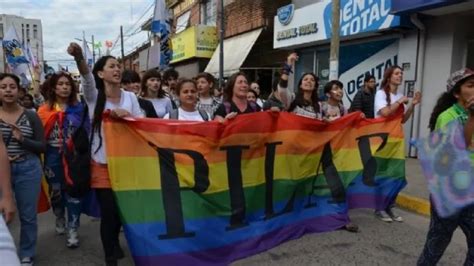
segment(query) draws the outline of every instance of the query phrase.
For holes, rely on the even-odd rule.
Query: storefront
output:
[[[404,83],[400,89],[410,97],[415,89],[423,92],[422,104],[416,109],[414,117],[405,126],[405,135],[407,140],[407,155],[416,156],[416,150],[408,144],[409,139],[422,137],[428,135],[428,122],[435,103],[440,94],[445,91],[446,81],[450,73],[462,67],[474,67],[474,28],[462,26],[468,25],[474,13],[474,1],[450,0],[387,0],[359,1],[341,0],[341,44],[339,62],[339,79],[343,82],[345,95],[344,104],[349,106],[354,95],[363,86],[363,78],[366,72],[372,73],[380,84],[385,68],[394,65],[400,65],[404,70]],[[295,10],[290,6],[282,7],[275,18],[274,48],[295,50],[301,55],[295,70],[295,83],[304,72],[315,72],[321,80],[320,87],[327,81],[329,74],[329,46],[331,18],[331,0],[324,0]]]
[[[218,42],[216,28],[212,26],[197,25],[188,28],[172,38],[172,42],[173,56],[170,64],[184,77],[191,78],[197,75],[198,73],[203,72],[217,46]]]

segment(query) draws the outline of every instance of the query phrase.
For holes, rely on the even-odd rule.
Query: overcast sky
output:
[[[66,52],[68,44],[76,38],[82,38],[82,31],[85,31],[86,37],[90,42],[92,33],[96,41],[101,41],[103,46],[102,52],[105,52],[105,41],[108,40],[115,42],[119,36],[121,24],[124,28],[125,41],[124,45],[126,54],[147,40],[147,33],[143,32],[139,32],[139,26],[145,21],[152,16],[154,4],[154,0],[40,0],[0,0],[0,14],[10,14],[22,16],[26,18],[41,19],[42,23],[44,47],[44,56],[45,60],[59,60],[70,59]],[[120,41],[119,40],[111,54],[118,56],[120,54]],[[73,66],[73,62],[58,62],[64,65]],[[51,61],[50,66],[57,67],[57,61]]]

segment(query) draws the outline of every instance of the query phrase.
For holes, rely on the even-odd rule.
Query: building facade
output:
[[[341,0],[341,42],[339,58],[339,79],[344,85],[344,104],[348,107],[357,91],[362,88],[364,75],[368,72],[375,76],[378,84],[382,81],[384,70],[393,65],[400,65],[404,71],[404,82],[399,89],[410,98],[417,89],[423,93],[423,101],[415,111],[414,118],[405,124],[405,135],[407,140],[406,151],[408,156],[416,156],[416,150],[409,145],[409,139],[428,136],[428,121],[437,98],[446,89],[446,81],[450,73],[462,67],[473,67],[474,32],[471,28],[461,26],[466,25],[474,13],[474,1],[448,0],[363,0],[357,1]],[[295,70],[295,83],[304,72],[315,72],[320,79],[320,90],[329,79],[329,57],[331,30],[331,0],[312,1],[296,0],[290,5],[280,7],[275,17],[274,49],[296,50],[300,57]]]
[[[42,24],[40,19],[30,19],[14,15],[0,14],[0,40],[4,38],[4,36],[12,26],[15,29],[17,34],[23,45],[29,44],[31,48],[33,54],[36,58],[38,62],[42,62],[44,58],[43,57],[43,43]],[[3,49],[0,49],[0,72],[5,72],[5,57],[3,53]]]

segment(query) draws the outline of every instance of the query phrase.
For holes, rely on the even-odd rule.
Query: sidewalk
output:
[[[397,199],[397,205],[402,208],[424,215],[429,216],[430,212],[429,195],[427,184],[420,165],[419,161],[416,159],[406,158],[406,173],[407,185],[404,190],[400,193]]]

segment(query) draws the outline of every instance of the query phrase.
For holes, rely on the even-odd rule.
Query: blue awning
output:
[[[392,0],[392,8],[391,13],[397,15],[409,13],[413,13],[422,11],[435,8],[451,5],[467,1],[465,0]]]

